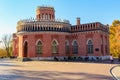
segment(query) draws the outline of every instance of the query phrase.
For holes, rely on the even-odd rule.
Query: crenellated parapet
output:
[[[102,24],[99,22],[95,22],[93,23],[89,23],[85,24],[75,25],[71,27],[71,32],[79,32],[90,31],[94,31],[92,30],[96,31],[94,30],[99,30],[109,33],[109,26],[107,25]]]

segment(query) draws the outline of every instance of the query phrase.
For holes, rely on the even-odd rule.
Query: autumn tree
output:
[[[114,20],[111,26],[110,27],[110,52],[114,57],[118,57],[116,56],[120,55],[120,21],[118,20]]]
[[[0,48],[0,57],[6,57],[7,56],[6,51],[5,49]]]
[[[12,36],[10,35],[3,35],[2,40],[3,46],[4,44],[4,49],[5,49],[8,57],[12,56],[11,55],[11,52],[12,48],[11,50],[12,46]]]

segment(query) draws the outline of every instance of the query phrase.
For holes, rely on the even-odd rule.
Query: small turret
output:
[[[53,7],[43,6],[38,6],[36,10],[36,19],[39,20],[54,20],[55,18],[55,13],[54,15],[55,11]]]
[[[80,18],[78,16],[76,20],[78,21],[76,21],[76,25],[80,25]]]

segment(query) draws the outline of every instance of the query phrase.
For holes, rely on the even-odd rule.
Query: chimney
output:
[[[80,25],[80,19],[81,18],[77,17],[77,23],[76,21],[77,25]]]

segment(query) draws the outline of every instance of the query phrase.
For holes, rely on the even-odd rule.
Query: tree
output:
[[[116,56],[120,55],[120,21],[118,20],[114,20],[111,26],[110,27],[110,52],[114,57],[118,57]]]
[[[120,25],[120,21],[119,20],[115,20],[113,21],[111,26],[114,27],[116,27]]]
[[[12,36],[10,35],[5,35],[2,37],[2,41],[5,49],[8,57],[12,56],[11,55],[11,51],[12,43]]]
[[[5,49],[0,48],[0,57],[6,57],[7,56],[6,51]]]

